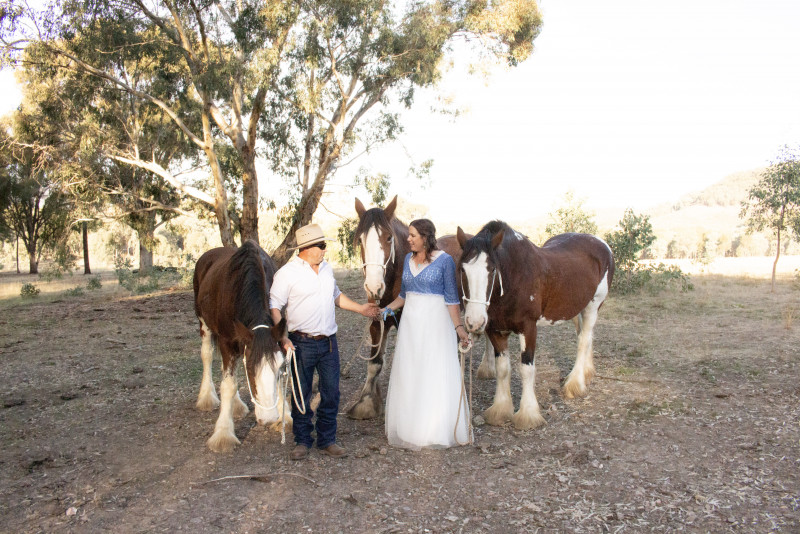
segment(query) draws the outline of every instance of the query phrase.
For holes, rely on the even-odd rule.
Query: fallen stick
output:
[[[303,475],[292,473],[279,472],[275,473],[268,473],[261,475],[232,475],[214,479],[196,484],[200,486],[203,485],[230,479],[248,479],[263,482],[267,482],[270,477],[285,475],[286,476],[292,476],[301,478],[315,485],[317,485],[316,481]]]

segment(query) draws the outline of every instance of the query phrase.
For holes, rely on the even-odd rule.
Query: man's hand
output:
[[[284,337],[281,341],[281,344],[287,354],[295,349],[294,345],[288,337]]]
[[[376,320],[380,317],[380,309],[377,303],[373,302],[367,302],[361,306],[360,313],[366,317],[371,319]]]

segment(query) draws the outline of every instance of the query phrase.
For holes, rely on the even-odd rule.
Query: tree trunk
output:
[[[297,209],[293,224],[288,230],[283,242],[272,252],[271,256],[278,267],[284,265],[291,257],[294,251],[289,248],[295,245],[295,232],[301,227],[310,223],[319,203],[323,189],[324,181],[320,184],[318,179],[315,185],[306,193]]]
[[[38,274],[38,258],[37,260],[35,241],[32,241],[28,244],[26,244],[26,248],[29,256],[29,274]]]
[[[206,109],[202,114],[202,119],[205,145],[204,150],[208,159],[215,187],[215,212],[218,223],[222,245],[228,247],[236,247],[231,230],[231,224],[228,212],[228,202],[227,193],[225,187],[224,179],[214,147],[210,118]]]
[[[777,265],[780,255],[780,236],[781,238],[780,226],[777,231],[777,247],[776,256],[773,265],[771,283],[771,292],[774,293],[775,289],[776,273]]]
[[[84,268],[84,274],[86,275],[91,274],[89,255],[88,228],[88,224],[85,220],[82,223],[82,238],[83,246]]]
[[[20,275],[19,256],[19,237],[17,234],[16,239],[16,273]]]
[[[156,244],[155,235],[155,222],[156,214],[152,212],[147,213],[142,225],[137,230],[139,241],[139,271],[140,275],[149,273],[153,266],[153,251]]]
[[[254,151],[250,150],[246,150],[242,152],[243,160],[243,201],[242,214],[240,224],[240,231],[242,243],[248,239],[252,239],[259,244],[258,217],[258,184],[254,158]]]

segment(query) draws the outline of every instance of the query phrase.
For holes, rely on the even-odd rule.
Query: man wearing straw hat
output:
[[[280,321],[282,308],[286,308],[288,336],[281,341],[286,350],[294,348],[298,377],[294,372],[294,363],[290,368],[298,398],[292,405],[293,431],[296,445],[290,454],[291,460],[303,460],[314,443],[311,430],[316,429],[316,443],[321,453],[338,458],[347,456],[346,450],[336,443],[337,419],[340,395],[339,391],[340,363],[336,335],[335,306],[373,318],[378,316],[378,306],[374,303],[358,304],[341,292],[335,280],[332,268],[324,259],[327,238],[318,224],[310,224],[297,230],[295,237],[298,255],[276,272],[270,291],[270,305],[272,317],[276,324]],[[314,414],[310,406],[312,383],[315,369],[319,376],[320,403],[317,409],[316,425],[311,422]]]

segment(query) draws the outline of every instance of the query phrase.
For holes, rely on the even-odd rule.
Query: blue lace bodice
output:
[[[455,273],[455,263],[451,256],[443,252],[437,257],[431,263],[415,276],[411,273],[410,262],[413,253],[409,253],[405,256],[400,296],[405,300],[407,292],[414,293],[443,295],[446,305],[459,304]]]

